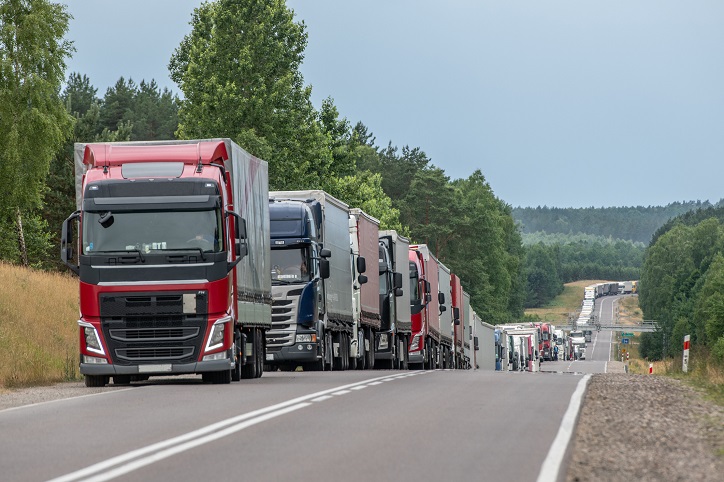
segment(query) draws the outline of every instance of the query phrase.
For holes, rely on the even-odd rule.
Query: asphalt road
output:
[[[105,393],[0,411],[0,473],[5,481],[68,480],[178,481],[199,479],[242,480],[364,481],[375,480],[484,480],[492,474],[506,474],[506,480],[537,480],[581,376],[470,371],[402,372],[398,371],[346,372],[316,373],[269,373],[258,379],[224,386],[202,384],[198,378],[164,379]]]
[[[365,481],[374,480],[488,480],[495,478],[518,481],[553,480],[560,463],[550,456],[564,453],[567,441],[560,427],[583,374],[605,372],[610,359],[611,331],[595,332],[585,361],[543,362],[540,373],[508,373],[477,371],[373,371],[265,373],[262,378],[224,385],[201,384],[200,377],[155,379],[127,388],[107,388],[101,393],[0,411],[0,479],[9,481],[78,480],[169,481],[202,479],[237,480]],[[600,317],[613,316],[614,297],[600,299],[596,309]]]

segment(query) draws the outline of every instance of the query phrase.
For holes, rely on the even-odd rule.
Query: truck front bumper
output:
[[[80,363],[80,373],[84,375],[103,375],[107,376],[122,375],[145,375],[154,376],[188,374],[194,374],[208,372],[216,372],[230,369],[234,367],[230,358],[220,360],[206,361],[184,364],[144,364],[129,366],[125,366],[109,364],[94,364]]]
[[[289,346],[277,347],[271,348],[267,347],[265,359],[265,363],[270,364],[282,364],[292,362],[313,362],[318,359],[317,355],[318,347],[316,342],[303,342]]]

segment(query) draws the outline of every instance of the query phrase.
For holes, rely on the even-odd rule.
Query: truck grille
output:
[[[273,286],[272,319],[272,328],[266,332],[266,346],[271,349],[293,345],[296,331],[296,321],[298,301],[302,290],[297,287],[290,289],[286,286]]]
[[[139,364],[170,363],[192,363],[196,361],[200,352],[208,320],[207,291],[193,292],[133,293],[120,294],[110,293],[100,294],[100,304],[101,326],[113,363],[126,366]]]

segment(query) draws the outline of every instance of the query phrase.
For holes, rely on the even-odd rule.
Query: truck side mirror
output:
[[[429,282],[425,280],[424,283],[424,291],[429,294],[431,291],[431,286]],[[427,300],[430,301],[432,300]]]
[[[76,274],[79,274],[79,266],[71,263],[73,256],[73,250],[72,246],[73,242],[73,228],[72,223],[80,218],[80,211],[76,211],[67,218],[63,223],[61,237],[61,259],[66,266]]]
[[[474,337],[474,349],[475,351],[479,351],[479,342],[478,337]]]
[[[404,295],[402,288],[395,288],[395,297],[400,297]]]
[[[322,258],[330,258],[332,255],[330,250],[328,249],[321,249],[319,255]]]
[[[360,273],[365,273],[366,271],[366,262],[364,257],[362,256],[358,256],[357,259],[356,263],[357,267],[357,271]]]
[[[430,293],[426,293],[425,296],[425,302],[427,303],[431,302],[432,298]]]
[[[445,303],[445,295],[443,292],[439,292],[438,295],[438,301],[440,305],[444,305]]]
[[[401,289],[402,287],[403,280],[402,279],[402,274],[397,272],[394,273],[393,287],[396,289]]]
[[[246,242],[242,243],[239,239],[235,239],[235,253],[237,258],[241,258],[245,257],[248,253],[248,248]]]
[[[359,275],[358,276],[358,282],[360,285],[368,282],[368,280],[367,276],[361,274]]]
[[[320,277],[323,279],[328,279],[330,276],[330,265],[328,260],[326,259],[321,259],[319,263],[319,267]]]
[[[456,325],[459,325],[460,319],[460,310],[458,307],[454,307],[456,308],[453,308],[453,316],[456,322]]]
[[[445,305],[439,305],[440,314],[441,313],[442,313],[446,311],[447,309]]]
[[[246,220],[243,218],[239,217],[238,216],[236,224],[235,222],[236,234],[236,239],[247,239],[247,229]]]

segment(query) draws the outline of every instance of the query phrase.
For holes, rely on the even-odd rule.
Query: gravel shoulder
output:
[[[720,481],[724,472],[724,408],[705,399],[701,392],[677,380],[660,375],[595,374],[589,382],[573,441],[566,481]]]

